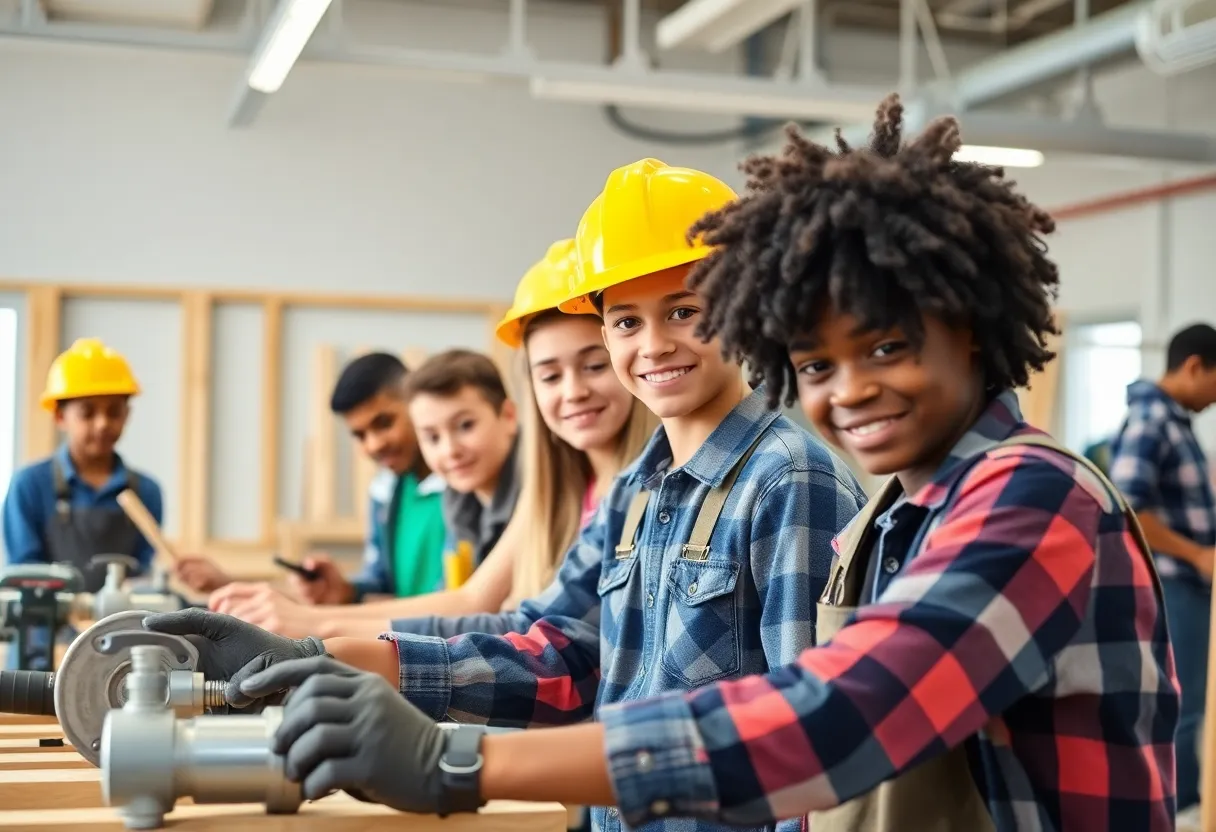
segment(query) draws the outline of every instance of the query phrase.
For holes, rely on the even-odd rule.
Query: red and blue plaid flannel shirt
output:
[[[1179,698],[1165,619],[1146,563],[1111,495],[1090,472],[1055,451],[1022,445],[993,451],[993,445],[1014,433],[1034,430],[1022,423],[1015,396],[1007,391],[994,401],[929,484],[886,514],[889,521],[918,523],[916,542],[870,606],[863,607],[829,644],[806,650],[794,663],[764,674],[602,709],[610,768],[623,816],[634,826],[656,816],[685,815],[750,825],[829,808],[961,743],[969,745],[974,779],[998,830],[1171,830],[1175,824],[1174,738]]]

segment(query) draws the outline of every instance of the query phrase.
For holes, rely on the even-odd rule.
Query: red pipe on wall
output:
[[[1102,214],[1177,197],[1216,189],[1216,173],[1151,187],[1119,193],[1096,199],[1063,206],[1049,212],[1056,221],[1078,218]]]

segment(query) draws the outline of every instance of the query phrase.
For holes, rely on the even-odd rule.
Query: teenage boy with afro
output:
[[[1052,358],[1046,344],[1058,275],[1040,240],[1053,221],[1015,192],[1000,170],[952,160],[961,143],[955,120],[941,119],[904,145],[899,104],[894,96],[882,104],[869,147],[829,150],[793,134],[783,156],[751,160],[749,192],[693,226],[715,250],[689,278],[708,306],[702,332],[762,373],[773,404],[795,397],[819,430],[888,483],[837,540],[837,556],[817,614],[818,645],[773,672],[600,708],[595,724],[480,737],[439,728],[397,693],[395,665],[382,679],[320,656],[277,663],[239,685],[251,697],[296,686],[273,744],[309,798],[339,787],[408,811],[471,811],[486,799],[518,799],[615,806],[629,828],[676,815],[749,826],[809,813],[812,830],[1170,830],[1174,824],[1174,735],[1179,702],[1159,583],[1135,519],[1103,476],[1021,420],[1014,390]]]

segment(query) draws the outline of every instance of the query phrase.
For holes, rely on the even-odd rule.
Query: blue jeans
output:
[[[1176,736],[1177,782],[1177,803],[1179,811],[1199,802],[1199,771],[1197,755],[1202,739],[1199,733],[1202,723],[1206,693],[1211,597],[1211,587],[1201,585],[1188,578],[1162,578],[1166,607],[1166,613],[1181,691],[1180,719]],[[1216,761],[1205,761],[1210,766]]]

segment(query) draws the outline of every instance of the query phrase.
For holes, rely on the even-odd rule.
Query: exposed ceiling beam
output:
[[[229,125],[235,127],[248,126],[255,119],[264,98],[279,90],[334,0],[279,0],[263,28],[246,73],[238,88],[235,100],[229,112]]]
[[[661,49],[695,46],[717,53],[734,46],[802,5],[803,0],[689,0],[682,6],[659,20],[656,31],[656,42]]]
[[[536,70],[532,76],[531,91],[535,97],[549,100],[598,105],[610,104],[675,111],[835,122],[868,117],[882,93],[877,89],[762,78],[670,72],[644,72],[567,66],[563,69]]]

